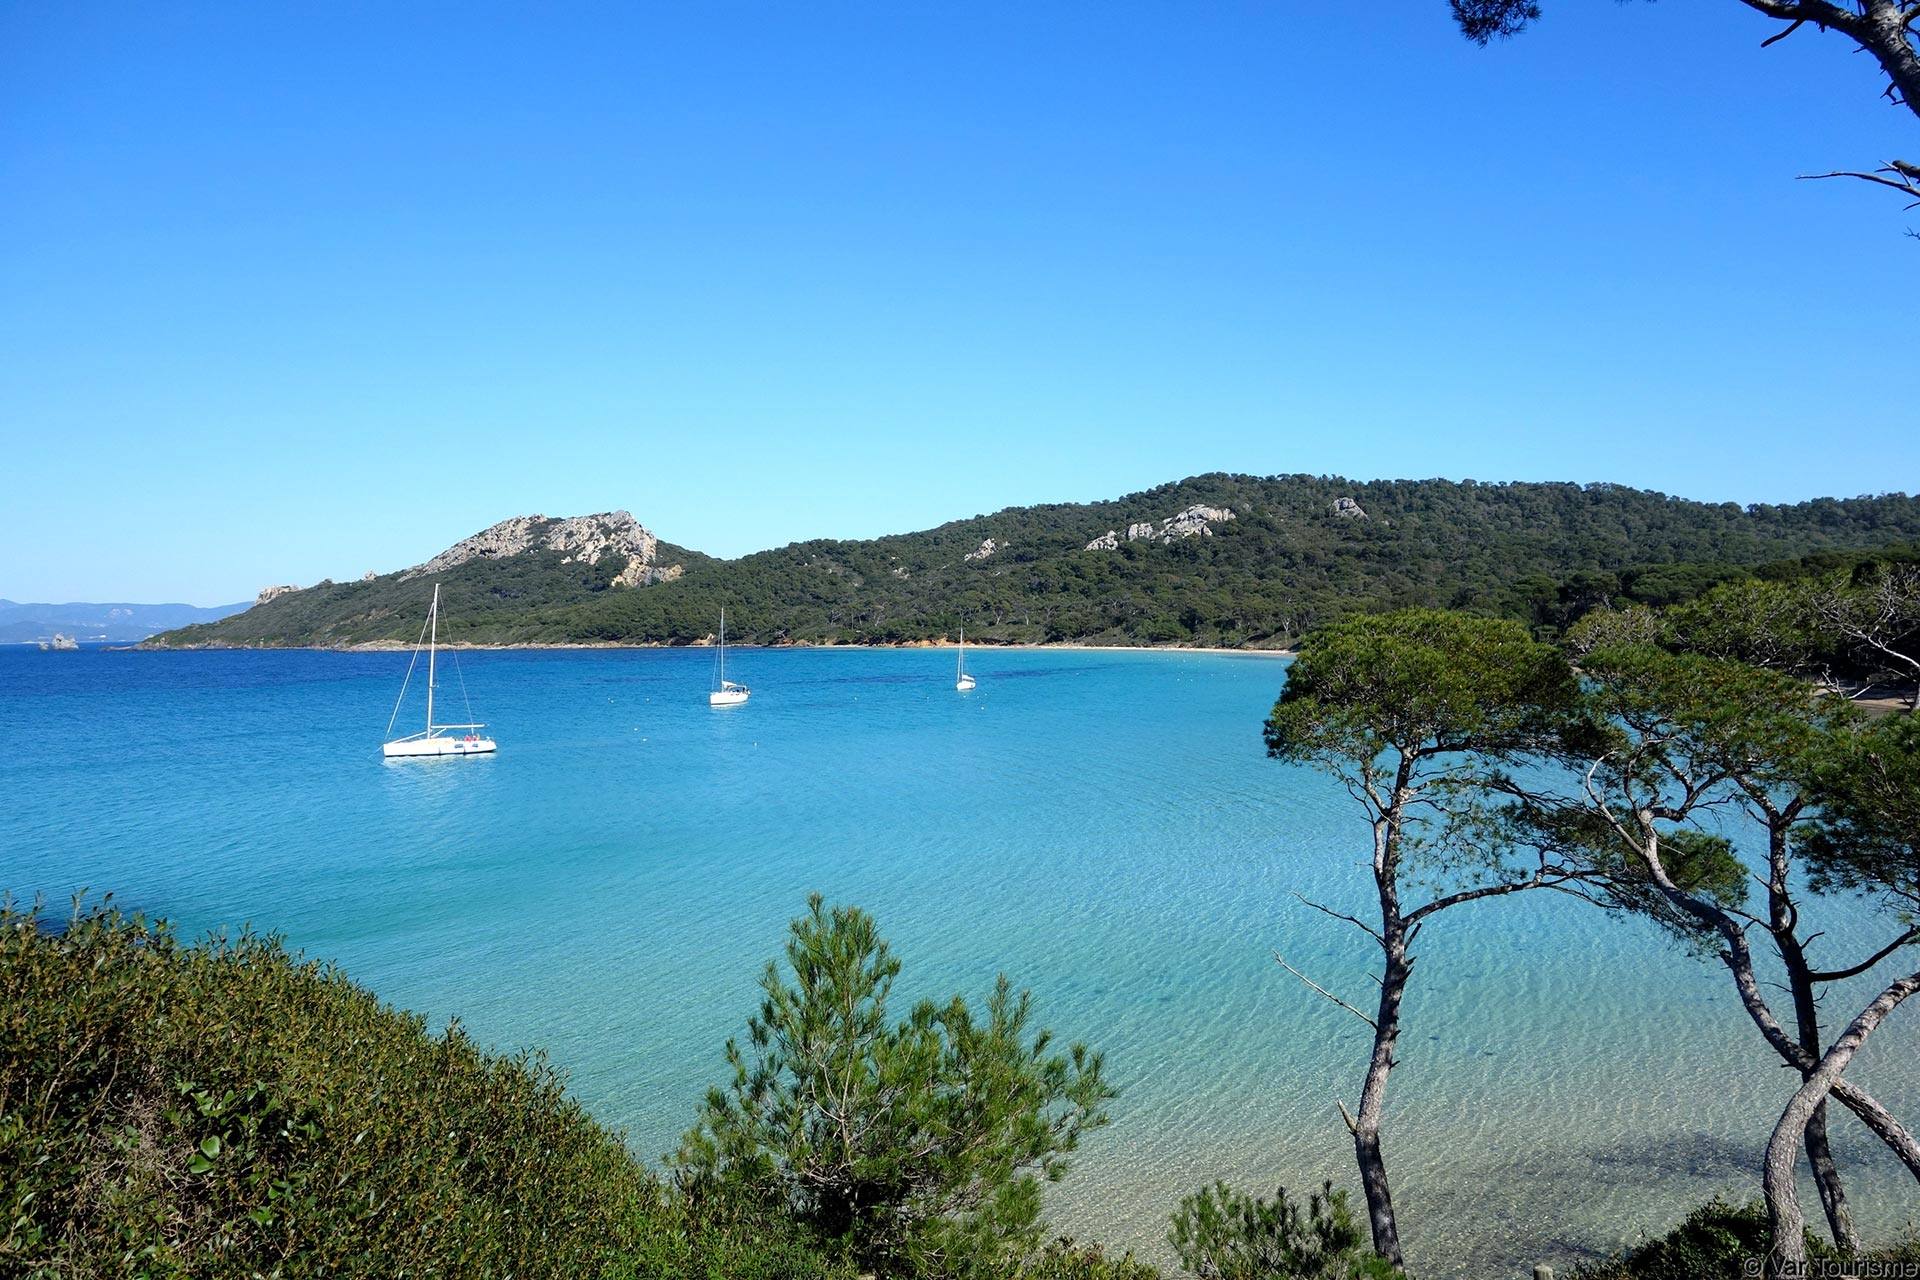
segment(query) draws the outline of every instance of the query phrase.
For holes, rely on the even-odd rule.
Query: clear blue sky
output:
[[[403,4],[0,3],[0,597],[233,601],[266,584],[401,568],[506,515],[628,508],[665,538],[727,556],[812,536],[875,536],[1024,502],[1102,498],[1205,470],[1619,481],[1714,500],[1771,501],[1920,487],[1914,440],[1912,308],[1920,256],[1892,195],[1791,175],[1920,151],[1915,120],[1882,104],[1866,58],[1812,29],[1763,52],[1772,25],[1730,0],[1634,5],[1555,0],[1536,32],[1486,51],[1459,39],[1440,0],[1362,6],[1255,3]]]

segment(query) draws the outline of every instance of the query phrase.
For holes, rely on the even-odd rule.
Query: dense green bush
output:
[[[389,1009],[330,967],[298,961],[273,940],[249,936],[186,947],[166,926],[95,909],[58,922],[0,909],[0,1274],[42,1277],[531,1277],[825,1274],[819,1260],[785,1245],[747,1246],[690,1224],[618,1138],[589,1119],[541,1058],[487,1056],[457,1026],[431,1036],[421,1018]]]
[[[748,1045],[727,1045],[733,1081],[710,1092],[700,1121],[673,1159],[680,1184],[699,1211],[738,1214],[745,1223],[793,1216],[864,1268],[889,1274],[992,1275],[1014,1269],[1039,1246],[1040,1183],[1061,1177],[1082,1133],[1105,1122],[1104,1104],[1111,1098],[1099,1057],[1077,1044],[1053,1054],[1049,1032],[1029,1032],[1030,1001],[1001,978],[979,1019],[962,999],[917,1004],[905,1020],[891,1021],[886,1002],[900,967],[868,914],[853,908],[826,909],[816,894],[807,915],[793,922],[786,952],[791,978],[769,963],[760,1013],[749,1021]]]
[[[750,1230],[689,1216],[683,1203],[669,1199],[665,1213],[647,1220],[635,1245],[604,1268],[597,1280],[860,1280],[853,1266],[827,1256],[795,1222],[768,1221]],[[1063,1275],[1058,1280],[1148,1280],[1143,1278],[1088,1273],[1084,1275]]]
[[[1048,1243],[1036,1254],[1022,1260],[1011,1274],[1010,1280],[1161,1280],[1162,1273],[1151,1265],[1141,1262],[1128,1253],[1113,1257],[1097,1246],[1079,1244],[1067,1238],[1060,1238]]]
[[[1696,1208],[1672,1231],[1605,1261],[1575,1269],[1574,1280],[1730,1280],[1755,1274],[1750,1268],[1753,1260],[1766,1257],[1771,1237],[1767,1212],[1758,1202],[1738,1207],[1717,1199]],[[1831,1251],[1809,1233],[1809,1258],[1832,1257]]]
[[[1753,1268],[1767,1255],[1771,1236],[1768,1215],[1760,1202],[1736,1206],[1715,1198],[1692,1211],[1673,1230],[1609,1259],[1575,1268],[1572,1280],[1740,1280],[1758,1273]],[[1908,1274],[1884,1269],[1887,1263],[1920,1266],[1920,1238],[1910,1237],[1903,1241],[1876,1248],[1848,1261],[1859,1275]],[[1809,1260],[1838,1261],[1832,1246],[1810,1232],[1805,1236]]]
[[[1205,1280],[1394,1280],[1402,1274],[1372,1250],[1362,1227],[1355,1219],[1344,1192],[1325,1183],[1303,1206],[1280,1187],[1272,1200],[1242,1193],[1223,1181],[1185,1198],[1173,1216],[1169,1239],[1186,1270]]]

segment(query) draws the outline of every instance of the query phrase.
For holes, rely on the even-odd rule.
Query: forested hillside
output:
[[[896,643],[953,637],[961,626],[980,641],[1283,645],[1338,614],[1413,605],[1461,608],[1555,625],[1592,595],[1625,594],[1657,603],[1689,597],[1744,568],[1818,551],[1870,548],[1920,539],[1920,500],[1900,494],[1774,506],[1700,503],[1610,484],[1349,481],[1334,477],[1207,474],[1106,502],[1013,508],[912,533],[861,541],[813,540],[722,562],[661,543],[661,555],[686,566],[677,579],[618,587],[619,558],[583,566],[546,551],[466,563],[442,575],[447,639],[476,643],[546,642],[690,643],[709,637],[724,603],[731,636],[745,643],[834,642]],[[329,584],[283,595],[233,618],[156,637],[159,644],[299,645],[413,640],[424,614],[426,579],[393,574],[360,583]]]

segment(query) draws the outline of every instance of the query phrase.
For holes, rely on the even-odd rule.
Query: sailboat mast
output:
[[[960,627],[959,644],[957,655],[956,672],[957,678],[964,674],[964,627]]]
[[[718,664],[720,687],[725,688],[724,660],[725,656],[725,612],[723,607],[721,614],[719,635]]]
[[[431,737],[433,726],[433,700],[435,669],[435,653],[437,645],[437,614],[439,594],[439,585],[436,582],[430,612],[429,675],[427,689],[426,712],[426,732]]]

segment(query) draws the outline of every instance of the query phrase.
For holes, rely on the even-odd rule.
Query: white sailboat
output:
[[[961,627],[959,637],[959,647],[957,657],[957,669],[956,690],[963,692],[973,690],[976,686],[976,679],[965,670],[964,655],[964,628]]]
[[[713,707],[737,706],[748,702],[751,690],[746,686],[725,679],[726,625],[724,607],[721,614],[715,669],[715,684],[709,696],[709,705]]]
[[[416,758],[458,756],[492,753],[497,749],[495,741],[479,734],[484,723],[435,724],[433,710],[436,674],[437,621],[440,586],[436,583],[427,621],[423,629],[429,663],[427,686],[425,727],[423,731],[387,741],[383,744],[383,757]],[[387,730],[391,735],[420,651],[418,642]],[[461,685],[464,702],[465,689],[462,677]]]

